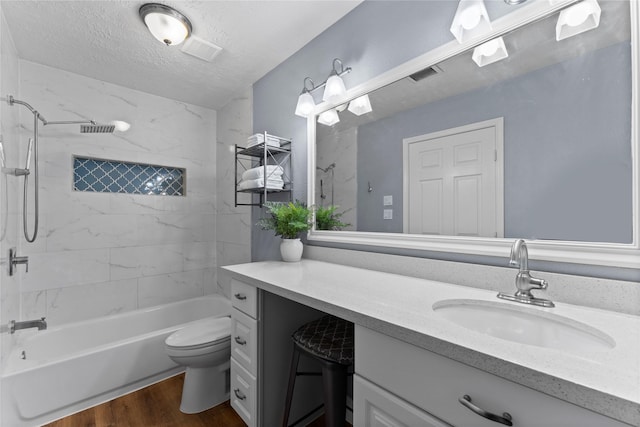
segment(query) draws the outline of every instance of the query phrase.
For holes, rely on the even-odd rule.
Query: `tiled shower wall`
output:
[[[234,207],[234,144],[245,146],[247,137],[251,135],[252,127],[252,88],[248,87],[245,91],[234,98],[222,109],[218,113],[217,169],[217,206],[218,210],[217,221],[217,258],[219,266],[249,262],[251,261],[251,215],[249,207],[244,206]],[[224,271],[218,269],[218,282],[222,292],[230,298],[230,278]]]
[[[45,126],[40,129],[40,217],[39,235],[35,243],[22,245],[21,255],[29,256],[29,273],[22,270],[22,319],[46,316],[51,325],[91,318],[198,296],[216,291],[216,111],[160,97],[26,61],[21,61],[21,98],[42,113],[48,121],[93,119],[102,123],[117,119],[132,123],[127,133],[99,134],[80,134],[78,125]],[[74,155],[104,159],[186,168],[187,197],[76,192],[72,190],[72,159]],[[31,133],[33,118],[21,113],[22,129],[20,137],[23,150]]]
[[[18,217],[16,213],[16,208],[19,198],[17,188],[21,187],[22,179],[0,173],[0,313],[0,325],[7,325],[10,320],[18,318],[20,313],[20,287],[19,276],[8,276],[7,261],[9,248],[18,247],[20,243],[19,238]],[[0,2],[0,122],[0,132],[6,158],[6,166],[16,168],[19,160],[18,132],[19,126],[19,111],[6,103],[6,94],[19,94],[19,62],[16,50],[7,27],[4,16],[1,12],[2,2]],[[12,336],[7,333],[1,333],[0,350],[2,362],[11,349]],[[4,326],[0,331],[5,332]]]

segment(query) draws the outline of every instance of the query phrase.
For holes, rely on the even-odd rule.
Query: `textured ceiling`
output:
[[[193,26],[193,34],[224,49],[211,64],[181,52],[179,47],[166,47],[153,38],[139,18],[138,9],[146,1],[124,1],[120,0],[98,1],[18,1],[2,0],[2,6],[20,58],[165,97],[215,109],[221,108],[237,93],[259,79],[359,4],[361,0],[251,1],[167,1],[163,3],[174,7],[189,18]]]

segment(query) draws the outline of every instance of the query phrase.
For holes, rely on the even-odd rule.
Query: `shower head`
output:
[[[98,124],[83,124],[80,128],[80,133],[113,133],[115,129],[115,125],[113,124],[102,125]]]

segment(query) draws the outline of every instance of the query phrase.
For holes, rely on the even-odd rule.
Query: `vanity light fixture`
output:
[[[492,30],[491,23],[483,0],[460,0],[450,30],[459,43],[462,43],[477,36]]]
[[[508,53],[502,36],[498,38],[494,39],[476,47],[473,52],[472,57],[473,61],[480,67],[493,63],[508,57]]]
[[[561,11],[558,20],[556,27],[556,40],[559,41],[587,31],[598,27],[600,22],[601,8],[596,0],[584,0]]]
[[[308,117],[308,115],[312,113],[315,107],[315,102],[310,92],[315,89],[314,83],[308,76],[304,80],[304,84],[303,89],[298,99],[296,107],[295,114],[301,117]],[[310,90],[307,86],[307,80],[311,85]]]
[[[334,102],[341,100],[346,94],[346,88],[342,79],[341,75],[345,73],[345,69],[341,60],[336,57],[333,61],[333,68],[327,80],[323,96],[323,101]],[[340,67],[340,71],[337,70],[337,63]]]
[[[302,117],[308,117],[313,111],[315,107],[315,102],[312,93],[317,90],[324,87],[323,101],[335,103],[341,99],[346,95],[346,89],[341,76],[352,71],[350,67],[344,68],[342,61],[336,57],[333,62],[332,70],[327,80],[316,86],[312,80],[308,77],[304,78],[303,89],[298,99],[296,107],[295,114]]]
[[[348,106],[348,110],[352,113],[358,116],[368,113],[372,111],[372,107],[369,98],[367,94],[359,97],[351,101]]]
[[[319,123],[328,126],[332,126],[339,122],[340,121],[338,113],[335,109],[330,109],[320,114],[317,120],[318,122]]]
[[[139,15],[153,36],[158,40],[168,46],[181,44],[192,33],[192,26],[188,18],[176,10],[166,5],[155,3],[148,3],[141,6],[139,10]]]

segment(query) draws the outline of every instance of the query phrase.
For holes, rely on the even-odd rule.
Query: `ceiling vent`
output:
[[[214,44],[197,37],[198,36],[191,35],[184,43],[181,49],[181,51],[205,61],[210,62],[222,51],[222,48]]]
[[[428,67],[413,74],[409,76],[413,81],[417,82],[423,80],[427,78],[443,72],[441,68],[436,65],[433,66],[429,67]]]

